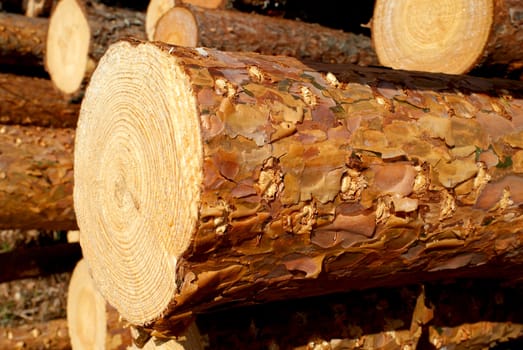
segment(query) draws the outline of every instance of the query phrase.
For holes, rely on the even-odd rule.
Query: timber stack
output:
[[[517,299],[523,297],[523,212],[523,82],[517,80],[523,65],[522,0],[436,2],[380,0],[368,3],[375,8],[356,31],[335,29],[306,19],[321,18],[302,14],[308,4],[289,0],[178,0],[150,0],[128,9],[115,0],[10,1],[2,5],[11,12],[0,13],[0,146],[0,229],[79,230],[80,242],[38,249],[0,253],[0,261],[17,266],[0,276],[1,281],[75,269],[68,288],[67,326],[72,349],[219,349],[224,348],[365,349],[483,348],[523,337],[523,322]],[[472,303],[466,312],[459,295],[466,289]],[[336,4],[323,5],[334,18]],[[46,254],[55,256],[54,263],[44,262]]]

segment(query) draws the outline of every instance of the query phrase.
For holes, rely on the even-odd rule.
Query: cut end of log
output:
[[[376,0],[371,28],[373,44],[379,60],[382,65],[398,69],[412,70],[453,74],[468,73],[481,58],[487,43],[492,24],[493,14],[493,0],[448,0],[444,1],[422,0],[391,1],[387,0]]]
[[[67,303],[67,321],[72,347],[77,350],[88,349],[100,349],[105,348],[106,332],[106,302],[95,286],[89,272],[87,264],[84,260],[80,260],[77,264],[73,272],[69,285]]]
[[[146,13],[145,25],[147,38],[149,40],[153,40],[155,32],[156,25],[158,21],[169,9],[173,8],[176,4],[176,0],[150,0]]]
[[[191,11],[184,7],[174,7],[169,10],[158,20],[155,31],[154,40],[162,41],[174,45],[190,47],[196,47],[198,44],[198,26],[195,18]]]
[[[177,288],[176,271],[177,262],[188,246],[196,225],[201,188],[203,155],[196,101],[186,74],[168,53],[151,45],[120,42],[110,47],[100,61],[92,77],[84,98],[77,129],[75,151],[75,210],[81,233],[80,239],[84,256],[89,262],[93,277],[105,299],[119,311],[129,323],[141,325],[158,318],[167,307]]]
[[[90,39],[90,30],[86,15],[76,0],[62,0],[58,4],[50,18],[46,47],[46,67],[51,78],[55,85],[62,91],[67,94],[76,92],[81,86],[87,68]]]

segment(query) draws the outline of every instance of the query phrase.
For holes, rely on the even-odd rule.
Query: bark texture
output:
[[[372,21],[372,33],[373,43],[380,61],[384,65],[398,69],[417,70],[458,74],[466,73],[477,67],[483,71],[494,70],[499,72],[502,65],[505,74],[509,75],[514,71],[523,71],[523,3],[518,0],[492,0],[475,2],[459,1],[446,4],[412,1],[408,2],[377,0]]]
[[[65,127],[75,127],[77,122],[80,105],[80,101],[66,98],[63,94],[56,89],[50,80],[0,73],[0,123],[64,128]]]
[[[93,1],[66,0],[58,4],[50,19],[46,49],[46,66],[52,80],[61,91],[70,94],[78,93],[87,80],[98,61],[110,44],[125,37],[145,38],[145,17],[143,13],[122,8],[109,7]]]
[[[523,170],[523,86],[520,82],[439,75],[428,75],[340,65],[308,66],[292,58],[179,47],[158,43],[122,42],[112,46],[93,77],[80,114],[75,153],[75,203],[84,254],[105,297],[131,323],[144,324],[160,333],[172,331],[180,319],[220,306],[255,303],[447,277],[483,274],[509,277],[520,273],[523,263],[522,238]],[[122,301],[122,291],[143,289],[145,295]],[[127,280],[123,271],[142,271],[144,279]],[[149,316],[135,314],[137,302],[141,312],[152,310]],[[107,268],[108,256],[113,263]]]
[[[27,278],[34,278],[51,274],[72,271],[78,260],[82,257],[80,245],[77,243],[72,244],[59,244],[41,247],[23,248],[0,254],[0,265],[8,267],[0,270],[0,283],[15,280]]]
[[[74,129],[50,129],[34,127],[8,126],[0,125],[0,200],[0,228],[41,229],[49,229],[64,230],[77,228],[72,202],[73,180],[73,161]]]
[[[43,62],[48,22],[46,19],[34,18],[14,14],[0,13],[0,64],[43,67]]]
[[[172,8],[157,23],[154,38],[172,44],[210,47],[228,51],[251,51],[271,55],[286,55],[296,57],[300,59],[319,61],[329,63],[356,63],[362,65],[368,65],[377,64],[377,59],[368,37],[345,32],[324,27],[314,24],[236,11],[204,9],[192,6]]]

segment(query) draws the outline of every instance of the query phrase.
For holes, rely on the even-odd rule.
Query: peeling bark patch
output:
[[[259,194],[265,199],[269,201],[274,200],[279,193],[283,190],[283,174],[279,166],[279,161],[275,158],[271,157],[268,160],[264,162],[262,169],[257,180],[256,187]]]
[[[440,212],[439,219],[441,221],[452,216],[456,209],[456,202],[454,197],[447,191],[446,190],[442,190],[442,199]]]
[[[357,201],[361,198],[361,194],[363,190],[368,186],[368,182],[365,178],[358,170],[348,169],[346,173],[342,175],[341,182],[341,187],[340,198],[345,201]]]

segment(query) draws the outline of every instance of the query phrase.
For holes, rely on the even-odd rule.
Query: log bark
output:
[[[507,72],[516,69],[521,70],[523,66],[523,23],[522,19],[523,3],[518,0],[453,1],[445,4],[430,2],[376,0],[371,29],[373,44],[380,62],[384,66],[400,69],[459,74],[466,73],[478,66],[489,66],[504,65]]]
[[[178,47],[160,43],[123,42],[111,46],[92,78],[80,111],[75,152],[75,204],[83,251],[103,295],[129,322],[161,331],[174,328],[179,319],[224,305],[257,303],[347,290],[466,275],[520,275],[523,262],[522,172],[523,86],[521,82],[438,75],[427,75],[344,65],[311,66],[289,57],[225,52],[211,49]],[[136,271],[130,280],[127,271]]]
[[[125,350],[132,345],[132,337],[129,324],[122,319],[116,310],[107,303],[94,284],[90,275],[89,268],[83,259],[76,264],[69,284],[67,300],[67,323],[72,346],[75,350],[92,349]]]
[[[46,47],[45,59],[46,67],[55,85],[66,94],[76,94],[86,82],[99,59],[110,44],[123,37],[145,38],[144,15],[140,12],[119,8],[113,8],[91,1],[83,2],[79,0],[64,0],[59,2],[50,18]]]
[[[57,319],[42,323],[34,324],[29,324],[17,327],[0,327],[0,348],[5,349],[13,349],[36,350],[46,349],[65,350],[71,349],[69,338],[67,332],[66,319]]]
[[[147,39],[150,40],[154,39],[155,28],[158,21],[166,12],[177,5],[183,4],[183,3],[201,7],[213,9],[231,7],[232,5],[226,0],[214,0],[210,1],[206,0],[177,0],[151,0],[148,5],[146,13],[146,17],[145,24]]]
[[[51,81],[46,79],[36,78],[0,73],[0,124],[13,124],[29,126],[38,126],[64,128],[76,126],[80,105],[80,101],[66,98],[61,92],[57,91]]]
[[[0,228],[11,229],[15,228],[24,229],[52,229],[59,230],[76,229],[76,223],[72,200],[73,184],[73,161],[74,129],[48,129],[37,127],[25,127],[0,125],[0,200]]]
[[[24,67],[43,67],[43,61],[48,23],[47,19],[36,18],[32,18],[21,15],[14,14],[0,13],[0,64],[12,65],[16,65]]]
[[[27,278],[34,278],[59,273],[72,271],[76,263],[82,257],[80,245],[77,243],[73,244],[58,244],[47,246],[15,249],[9,252],[0,254],[0,264],[9,268],[0,269],[0,283]]]
[[[368,37],[345,32],[324,27],[314,24],[236,11],[203,9],[192,6],[179,6],[169,10],[158,20],[154,35],[154,39],[172,44],[193,47],[200,46],[211,47],[228,51],[250,51],[273,55],[286,55],[296,57],[300,59],[319,61],[329,63],[356,63],[362,65],[368,65],[377,64],[377,60]]]

